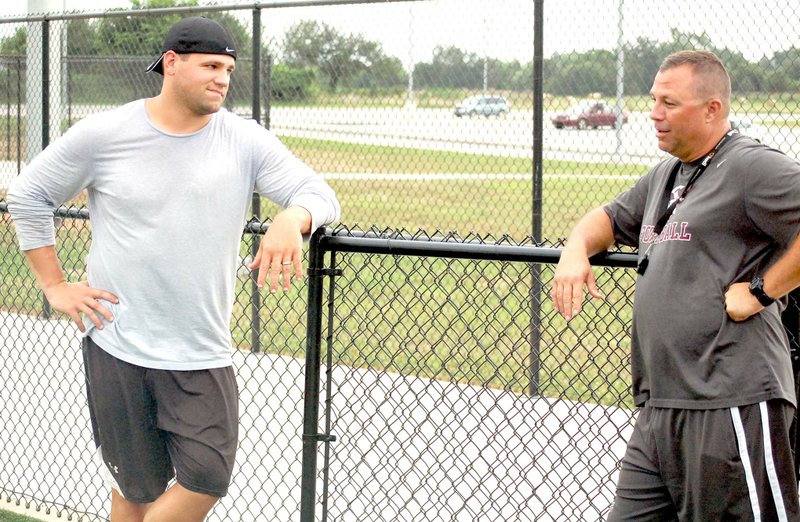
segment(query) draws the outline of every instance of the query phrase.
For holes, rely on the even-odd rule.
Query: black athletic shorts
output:
[[[99,347],[87,336],[83,344],[88,400],[98,459],[102,459],[100,470],[104,480],[127,500],[137,503],[153,503],[165,490],[173,476],[181,486],[191,491],[217,497],[226,496],[232,473],[238,440],[238,391],[233,367],[188,371],[177,371],[150,369],[129,364],[112,356]]]
[[[622,460],[614,504],[608,519],[613,522],[628,521],[784,521],[797,522],[800,518],[800,506],[789,431],[794,415],[794,406],[782,400],[772,400],[746,406],[711,410],[695,410],[643,407],[639,414],[625,454]]]

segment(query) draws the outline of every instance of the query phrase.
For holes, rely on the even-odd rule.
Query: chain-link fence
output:
[[[557,259],[558,250],[485,238],[434,237],[342,230],[313,238],[307,279],[317,292],[301,287],[253,305],[254,288],[245,264],[250,244],[264,228],[255,222],[246,229],[233,323],[236,369],[241,399],[241,440],[231,492],[214,510],[211,520],[297,520],[305,490],[309,520],[564,520],[598,519],[611,502],[616,467],[634,416],[627,393],[627,353],[632,273],[621,268],[604,268],[600,280],[610,297],[567,326],[543,298],[552,273],[551,263]],[[12,224],[3,212],[0,242],[3,246],[3,355],[0,418],[0,481],[5,499],[96,520],[108,515],[108,492],[92,470],[92,448],[77,331],[65,318],[51,317],[14,242]],[[72,208],[59,211],[58,246],[69,280],[80,280],[91,234],[86,211]],[[319,374],[323,374],[321,399],[310,409],[308,401],[317,401]],[[316,465],[316,442],[322,443]]]
[[[65,515],[85,514],[87,520],[105,520],[108,515],[109,492],[101,482],[92,461],[93,444],[86,403],[79,332],[67,319],[52,316],[20,252],[16,252],[13,227],[4,204],[0,204],[0,254],[3,285],[0,290],[0,336],[3,340],[0,377],[0,495],[6,501],[29,504]],[[221,501],[212,520],[295,520],[299,502],[302,408],[306,299],[301,286],[277,298],[257,299],[250,272],[245,266],[251,243],[258,240],[253,227],[245,231],[233,319],[234,356],[240,393],[240,436],[237,469],[230,495]],[[90,224],[87,211],[74,208],[59,212],[57,233],[58,249],[68,279],[74,281],[85,279],[84,267],[90,241]]]
[[[215,508],[209,520],[465,521],[472,520],[601,520],[611,504],[618,464],[635,417],[629,393],[628,343],[635,255],[621,252],[596,260],[598,280],[606,299],[586,301],[583,313],[568,324],[554,311],[546,297],[558,248],[515,243],[505,238],[413,235],[402,231],[340,229],[314,235],[307,257],[307,284],[253,305],[254,288],[245,264],[250,245],[265,228],[254,221],[245,230],[233,327],[236,370],[241,399],[241,440],[230,494]],[[64,318],[50,317],[13,241],[13,228],[3,212],[0,242],[4,247],[2,310],[3,362],[0,372],[0,482],[4,499],[99,521],[108,516],[107,492],[94,470],[77,330]],[[71,280],[80,279],[91,233],[85,210],[65,209],[59,212],[58,251]],[[786,314],[791,337],[798,338],[796,304]]]
[[[340,2],[331,0],[265,6],[243,5],[0,19],[0,193],[36,152],[84,116],[159,92],[160,77],[142,73],[158,53],[166,28],[185,14],[203,14],[220,20],[235,34],[239,57],[226,107],[269,126],[296,154],[325,176],[343,203],[342,225],[334,233],[316,238],[324,258],[309,260],[321,305],[316,308],[305,284],[280,297],[259,296],[244,266],[261,229],[257,222],[246,228],[232,329],[241,399],[241,439],[232,492],[214,510],[211,520],[440,520],[600,520],[610,504],[616,469],[634,415],[629,395],[628,342],[633,278],[621,253],[617,267],[600,270],[606,301],[587,303],[584,313],[566,325],[545,300],[557,252],[533,244],[557,246],[579,215],[624,190],[660,158],[648,119],[650,83],[662,58],[677,48],[704,47],[718,51],[730,68],[734,90],[732,121],[751,134],[796,156],[800,150],[795,113],[800,74],[800,44],[786,27],[800,26],[800,10],[790,0],[743,4],[707,0],[655,4],[641,0],[570,1],[516,0],[472,4],[466,0]],[[0,371],[0,488],[4,499],[95,521],[108,516],[108,495],[87,461],[91,446],[76,328],[50,313],[17,248],[8,214],[0,213],[0,240],[2,365]],[[91,226],[81,197],[59,217],[58,248],[70,281],[82,279]],[[308,352],[311,321],[317,321],[324,344]],[[268,220],[276,208],[255,200],[257,220]],[[713,27],[686,13],[715,12]],[[322,400],[316,403],[313,385],[320,378]]]
[[[56,139],[70,124],[88,114],[158,92],[160,76],[142,72],[159,51],[167,26],[188,13],[212,16],[230,28],[240,49],[227,107],[266,123],[300,157],[326,176],[343,202],[342,222],[348,226],[394,227],[545,238],[562,237],[585,211],[616,196],[661,158],[649,119],[649,90],[660,60],[675,49],[705,47],[720,53],[733,78],[732,120],[746,131],[796,157],[800,151],[796,113],[800,73],[800,37],[787,29],[800,25],[800,9],[790,0],[732,4],[718,0],[654,3],[643,0],[600,0],[587,5],[579,1],[509,0],[497,3],[468,0],[374,1],[308,0],[290,6],[212,5],[204,8],[111,12],[0,20],[0,101],[6,102],[0,118],[0,188],[48,140]],[[690,13],[714,13],[713,25]],[[44,90],[47,122],[41,121]],[[41,61],[45,43],[50,61]]]
[[[325,410],[321,416],[323,435],[337,438],[321,448],[320,501],[331,520],[383,521],[388,520],[602,520],[613,498],[616,470],[632,423],[627,356],[631,308],[627,295],[636,274],[622,268],[635,256],[620,254],[608,260],[617,267],[601,269],[598,280],[610,297],[602,304],[589,304],[585,316],[569,325],[553,310],[545,296],[558,250],[487,238],[434,237],[386,232],[345,230],[323,239],[321,248],[331,252],[328,269],[333,270],[327,298],[329,341],[323,354]]]

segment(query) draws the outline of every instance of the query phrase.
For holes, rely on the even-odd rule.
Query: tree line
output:
[[[341,89],[403,89],[408,83],[408,72],[400,59],[386,54],[380,42],[372,41],[359,34],[346,34],[323,22],[308,20],[293,25],[283,37],[263,45],[262,55],[272,58],[271,85],[273,97],[281,100],[310,100],[320,92],[336,92]],[[714,51],[723,58],[732,76],[734,91],[741,93],[764,92],[788,92],[800,90],[800,48],[793,48],[777,52],[756,62],[749,61],[740,52],[716,47],[707,35],[685,33],[673,29],[669,42],[640,38],[624,47],[624,88],[627,95],[643,95],[648,93],[654,76],[662,59],[673,51],[688,48],[704,48]],[[95,20],[78,19],[67,21],[67,52],[72,61],[74,72],[87,78],[108,74],[109,63],[90,59],[95,58],[141,57],[145,62],[158,54],[166,30],[182,16],[174,15],[99,18]],[[451,46],[440,46],[434,50],[431,60],[414,64],[412,73],[415,88],[480,90],[486,82],[492,91],[531,91],[533,78],[533,62],[507,61],[486,57]],[[559,54],[543,59],[543,79],[545,91],[553,95],[584,96],[593,92],[612,97],[616,92],[616,52],[604,49]],[[239,43],[237,68],[245,70],[233,77],[243,85],[249,82],[249,59],[252,55],[250,31],[235,17],[225,12],[211,12],[206,15],[223,23]],[[26,29],[20,26],[14,34],[0,39],[0,56],[24,56],[27,43]],[[132,9],[184,6],[198,6],[197,0],[131,0]]]

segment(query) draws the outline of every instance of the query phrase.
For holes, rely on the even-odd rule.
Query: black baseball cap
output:
[[[154,71],[163,75],[162,61],[165,53],[170,50],[180,54],[198,53],[203,54],[222,54],[231,56],[236,59],[235,45],[230,34],[222,25],[215,21],[204,17],[190,17],[182,20],[173,25],[168,32],[160,55],[146,70],[146,72]]]

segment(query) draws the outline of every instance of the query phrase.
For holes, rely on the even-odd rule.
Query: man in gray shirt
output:
[[[587,258],[617,243],[639,248],[639,265],[634,302],[631,360],[634,402],[641,408],[622,464],[610,520],[800,520],[800,510],[789,431],[796,404],[788,341],[779,317],[783,304],[774,300],[794,288],[784,285],[785,277],[772,271],[800,255],[800,166],[797,162],[729,128],[730,80],[722,63],[711,52],[684,51],[665,58],[652,86],[653,109],[651,113],[660,149],[672,154],[611,203],[588,213],[573,229],[556,270],[551,295],[555,308],[569,320],[580,311],[584,285],[593,297],[602,298]],[[749,313],[728,315],[726,290],[731,289],[748,294]]]
[[[302,278],[302,237],[339,217],[339,206],[333,191],[320,177],[291,154],[269,131],[222,108],[235,65],[236,47],[227,30],[212,20],[195,16],[178,22],[167,34],[162,55],[147,69],[164,75],[161,94],[80,121],[32,161],[10,187],[7,198],[22,249],[52,308],[67,314],[85,334],[84,352],[89,403],[101,472],[112,488],[112,520],[119,521],[203,520],[218,499],[227,493],[237,445],[238,393],[232,367],[230,321],[240,240],[253,190],[287,208],[274,217],[250,268],[258,271],[257,286],[288,290],[292,277]],[[93,237],[88,260],[88,282],[67,283],[54,248],[53,209],[85,189],[88,195]],[[177,483],[166,489],[173,476]]]

